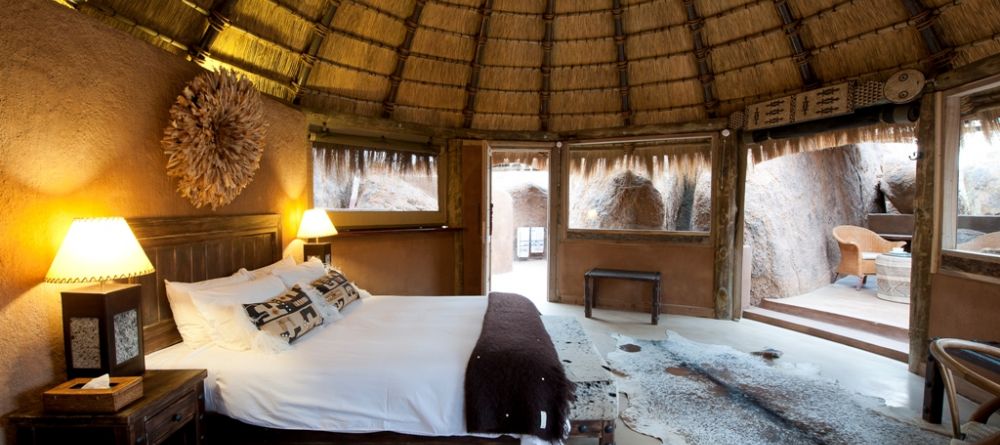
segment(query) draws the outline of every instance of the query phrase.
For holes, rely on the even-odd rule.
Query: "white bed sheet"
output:
[[[274,428],[354,432],[389,431],[408,434],[441,436],[466,435],[464,404],[464,378],[467,361],[479,336],[487,302],[486,297],[413,297],[375,296],[350,305],[346,311],[344,319],[325,326],[296,343],[292,350],[276,354],[233,351],[214,346],[193,349],[182,343],[146,356],[149,369],[206,368],[209,374],[206,384],[206,401],[208,409],[247,423]]]

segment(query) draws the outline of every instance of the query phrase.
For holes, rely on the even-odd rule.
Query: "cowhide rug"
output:
[[[619,391],[628,395],[628,407],[621,412],[621,419],[633,430],[672,444],[870,444],[886,445],[948,444],[949,438],[886,416],[882,400],[851,393],[832,381],[818,378],[814,367],[770,364],[764,359],[723,346],[696,343],[669,331],[667,340],[639,340],[616,334],[618,349],[608,355],[608,361],[618,380]]]

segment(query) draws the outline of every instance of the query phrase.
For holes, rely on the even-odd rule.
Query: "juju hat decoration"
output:
[[[178,192],[198,208],[208,205],[214,210],[231,202],[252,180],[259,166],[263,151],[264,129],[259,93],[248,79],[230,70],[202,73],[187,85],[170,110],[171,123],[165,130],[162,142],[167,159],[167,175],[178,179]]]

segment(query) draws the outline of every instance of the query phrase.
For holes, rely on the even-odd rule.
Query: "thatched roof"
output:
[[[210,66],[225,65],[247,73],[262,92],[318,113],[349,113],[435,127],[556,132],[697,121],[726,116],[754,102],[851,79],[883,80],[896,70],[915,67],[929,75],[1000,52],[1000,6],[996,0],[56,0],[165,49]]]

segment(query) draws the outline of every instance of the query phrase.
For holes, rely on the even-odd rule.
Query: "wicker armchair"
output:
[[[837,269],[837,278],[841,275],[854,275],[860,278],[857,288],[859,291],[864,285],[868,275],[876,274],[875,258],[879,254],[886,253],[897,247],[902,247],[906,243],[902,241],[896,242],[888,241],[868,229],[855,226],[843,225],[833,228],[832,233],[840,248],[841,259]]]
[[[941,338],[930,342],[930,352],[937,360],[947,397],[952,424],[952,445],[965,444],[1000,444],[1000,428],[987,424],[990,416],[1000,408],[1000,382],[985,376],[978,369],[967,366],[955,358],[949,351],[954,349],[973,351],[996,360],[1000,360],[1000,348],[981,343],[949,338]],[[970,415],[967,423],[961,425],[958,407],[956,390],[955,373],[964,380],[990,393],[993,398],[982,404]]]

